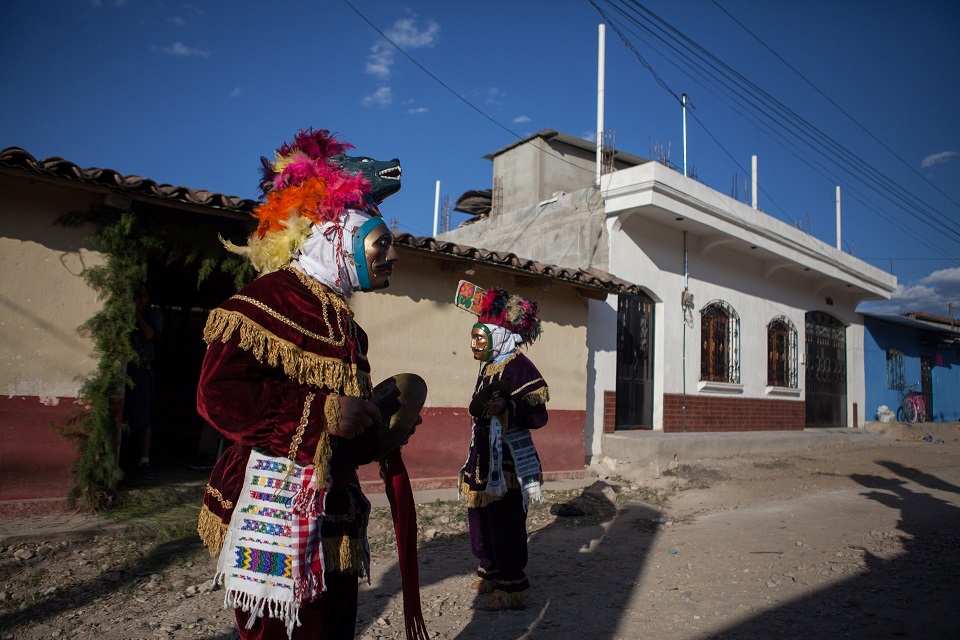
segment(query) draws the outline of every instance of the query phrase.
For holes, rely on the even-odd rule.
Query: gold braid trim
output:
[[[213,496],[219,503],[224,510],[231,510],[234,506],[232,502],[225,499],[220,491],[214,488],[208,483],[205,488],[205,492]]]
[[[218,308],[211,311],[204,329],[203,338],[208,345],[218,339],[226,343],[239,328],[239,347],[250,352],[259,362],[282,367],[284,373],[302,383],[340,391],[348,396],[369,397],[372,393],[372,386],[369,374],[358,370],[356,366],[348,364],[339,359],[323,357],[303,350],[271,333],[261,326],[240,313]]]
[[[228,525],[223,523],[219,517],[209,510],[207,506],[203,505],[199,514],[197,530],[199,536],[202,542],[207,548],[211,557],[217,557],[221,551],[228,529]]]
[[[548,387],[541,387],[541,388],[522,397],[528,404],[532,406],[540,404],[546,404],[550,399],[549,391]]]
[[[490,377],[503,372],[509,362],[516,358],[517,353],[515,352],[502,362],[494,364],[486,364],[481,375],[485,378]]]
[[[483,508],[503,498],[507,494],[495,495],[488,494],[484,491],[476,491],[471,489],[469,484],[465,481],[461,479],[460,492],[464,497],[469,508]],[[504,477],[508,489],[520,489],[520,484],[515,473],[504,471]]]
[[[292,438],[288,456],[290,463],[287,470],[286,477],[290,476],[295,468],[296,462],[296,456],[308,423],[312,402],[315,397],[315,393],[309,391],[305,398],[301,419],[299,422],[297,430]]]
[[[339,295],[332,292],[325,291],[322,285],[316,280],[301,269],[291,264],[280,269],[292,272],[301,282],[305,286],[320,300],[332,304],[339,311],[346,312],[350,317],[354,317],[354,312],[347,302]]]
[[[323,547],[325,570],[347,573],[360,573],[363,569],[363,545],[361,539],[353,539],[346,535],[340,537],[324,537],[322,541]]]

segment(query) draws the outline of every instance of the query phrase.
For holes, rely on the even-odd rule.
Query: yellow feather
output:
[[[309,218],[293,213],[283,223],[283,230],[267,234],[262,238],[251,235],[246,246],[239,246],[221,238],[222,242],[227,250],[246,257],[257,272],[263,275],[277,270],[289,263],[300,249],[309,234],[312,223]]]

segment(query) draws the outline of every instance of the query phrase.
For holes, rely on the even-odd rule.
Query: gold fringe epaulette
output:
[[[198,520],[197,531],[202,542],[207,548],[212,557],[217,557],[220,553],[227,533],[228,525],[223,523],[219,516],[210,511],[206,505],[203,505]]]
[[[329,432],[324,430],[321,435],[317,446],[313,460],[315,468],[315,474],[318,474],[321,486],[324,486],[330,474],[330,464],[332,456],[332,450]]]
[[[323,538],[324,564],[327,570],[345,573],[362,573],[364,568],[364,556],[362,539],[353,539],[345,535],[341,537]]]
[[[464,498],[469,508],[483,508],[503,498],[507,494],[495,495],[488,494],[484,491],[478,491],[471,489],[469,483],[461,478],[460,485],[460,493]],[[520,484],[515,474],[505,470],[504,477],[508,489],[520,489]]]
[[[541,387],[541,388],[524,396],[524,399],[529,405],[534,406],[540,404],[545,404],[550,401],[549,388],[547,387]]]
[[[239,330],[239,347],[249,352],[260,362],[273,366],[280,366],[287,375],[301,383],[335,390],[345,395],[360,397],[369,397],[373,391],[369,374],[358,370],[355,365],[350,365],[338,359],[327,358],[303,350],[271,333],[261,326],[240,313],[218,308],[210,312],[204,330],[203,338],[208,345],[218,339],[226,343]]]

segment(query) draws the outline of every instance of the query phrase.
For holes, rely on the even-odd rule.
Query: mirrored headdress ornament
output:
[[[456,306],[477,315],[479,323],[500,326],[519,336],[523,345],[530,345],[542,334],[538,303],[510,293],[498,287],[487,290],[467,281],[463,280],[459,283],[455,301]]]

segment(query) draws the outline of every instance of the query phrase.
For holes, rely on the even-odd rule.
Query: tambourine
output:
[[[507,399],[509,398],[510,386],[506,380],[499,380],[488,385],[480,389],[473,398],[469,406],[468,410],[471,415],[475,417],[484,417],[486,413],[486,403],[498,395]]]
[[[382,460],[408,438],[416,425],[427,396],[427,385],[421,377],[412,373],[400,373],[386,379],[378,384],[373,391],[373,397],[376,397],[378,391],[390,384],[391,381],[395,382],[400,392],[399,399],[400,409],[388,417],[383,419],[378,427],[377,445],[374,454],[374,460]]]

